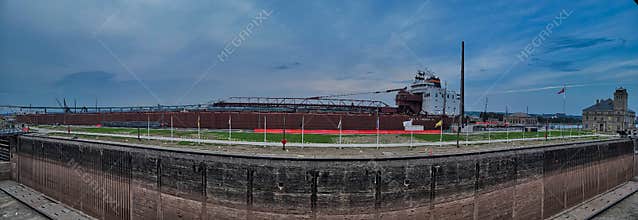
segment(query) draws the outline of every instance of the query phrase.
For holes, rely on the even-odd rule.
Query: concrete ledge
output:
[[[354,147],[359,148],[374,148],[397,147],[424,146],[451,146],[456,145],[456,141],[446,141],[442,142],[416,142],[411,144],[409,143],[396,143],[376,144],[372,143],[368,144],[346,144],[324,143],[288,143],[287,146],[292,147],[323,147],[336,148],[340,147],[345,148],[350,148]],[[207,139],[183,138],[175,138],[159,136],[149,136],[143,135],[139,137],[143,139],[166,141],[176,141],[174,142],[184,141],[196,143],[202,143],[228,145],[240,145],[259,146],[263,147],[267,146],[274,147],[278,147],[282,144],[278,142],[262,142],[240,141],[215,140]],[[488,140],[466,141],[461,141],[458,143],[462,145],[471,144],[481,144],[504,143],[523,141],[553,140],[574,138],[595,137],[603,136],[612,137],[609,135],[603,135],[595,134],[593,135],[565,136],[551,137],[546,138],[542,137],[519,139],[504,139]],[[38,129],[44,133],[51,134],[59,133],[60,134],[70,134],[94,136],[130,138],[138,138],[137,135],[118,134],[70,131],[72,132],[54,130]]]
[[[69,220],[90,220],[95,219],[79,211],[69,207],[66,205],[58,202],[48,197],[43,194],[21,184],[11,181],[2,181],[0,184],[0,189],[15,199],[30,207],[34,210],[50,219]]]
[[[595,197],[576,206],[558,214],[548,219],[561,220],[572,220],[590,219],[596,216],[634,193],[638,191],[638,182],[630,181],[611,190],[605,193]]]

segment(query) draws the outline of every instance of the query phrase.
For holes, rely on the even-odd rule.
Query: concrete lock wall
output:
[[[148,147],[133,145],[27,136],[22,136],[13,141],[13,178],[18,181],[93,216],[103,219],[284,219],[308,218],[329,219],[519,219],[540,219],[548,217],[629,180],[634,174],[633,142],[626,140],[607,141],[455,155],[372,159],[324,159],[267,157],[215,154],[203,151]]]

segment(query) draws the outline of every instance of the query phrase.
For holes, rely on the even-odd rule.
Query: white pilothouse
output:
[[[458,115],[459,113],[460,94],[458,92],[441,87],[441,80],[432,73],[431,72],[417,71],[416,75],[412,84],[407,89],[408,92],[422,97],[421,110],[420,114],[429,115]]]

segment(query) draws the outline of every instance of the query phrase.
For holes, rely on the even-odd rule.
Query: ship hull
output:
[[[263,129],[265,125],[266,129],[301,128],[303,120],[303,129],[338,129],[339,121],[341,121],[343,130],[377,130],[377,117],[379,121],[379,130],[404,130],[403,122],[413,120],[413,125],[423,125],[425,130],[434,129],[437,122],[441,120],[441,116],[420,116],[416,117],[404,114],[362,114],[340,113],[284,113],[262,112],[223,112],[197,111],[193,112],[119,112],[97,113],[35,114],[17,115],[17,122],[38,125],[83,125],[88,126],[101,124],[105,125],[124,122],[150,122],[161,127],[171,127],[171,118],[173,128],[197,128],[199,123],[199,128],[210,129],[226,129],[230,127],[234,129]],[[444,126],[445,130],[452,123],[453,119],[444,117]]]

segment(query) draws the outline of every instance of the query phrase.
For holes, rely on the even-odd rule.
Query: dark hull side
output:
[[[110,122],[145,122],[149,121],[162,127],[170,127],[171,117],[175,128],[196,128],[199,120],[201,128],[214,129],[228,129],[230,117],[233,129],[257,129],[264,128],[264,119],[267,129],[301,128],[303,119],[305,129],[337,129],[340,119],[344,130],[372,130],[376,129],[377,114],[318,113],[299,113],[245,112],[222,112],[201,111],[197,112],[119,112],[97,113],[35,114],[17,115],[18,123],[37,124],[82,125],[108,124]],[[404,130],[403,122],[414,118],[413,125],[423,125],[426,130],[435,129],[434,125],[440,120],[441,116],[432,116],[428,117],[422,116],[417,117],[401,114],[380,114],[379,119],[379,130]],[[444,125],[445,130],[452,122],[453,118],[445,118]]]

